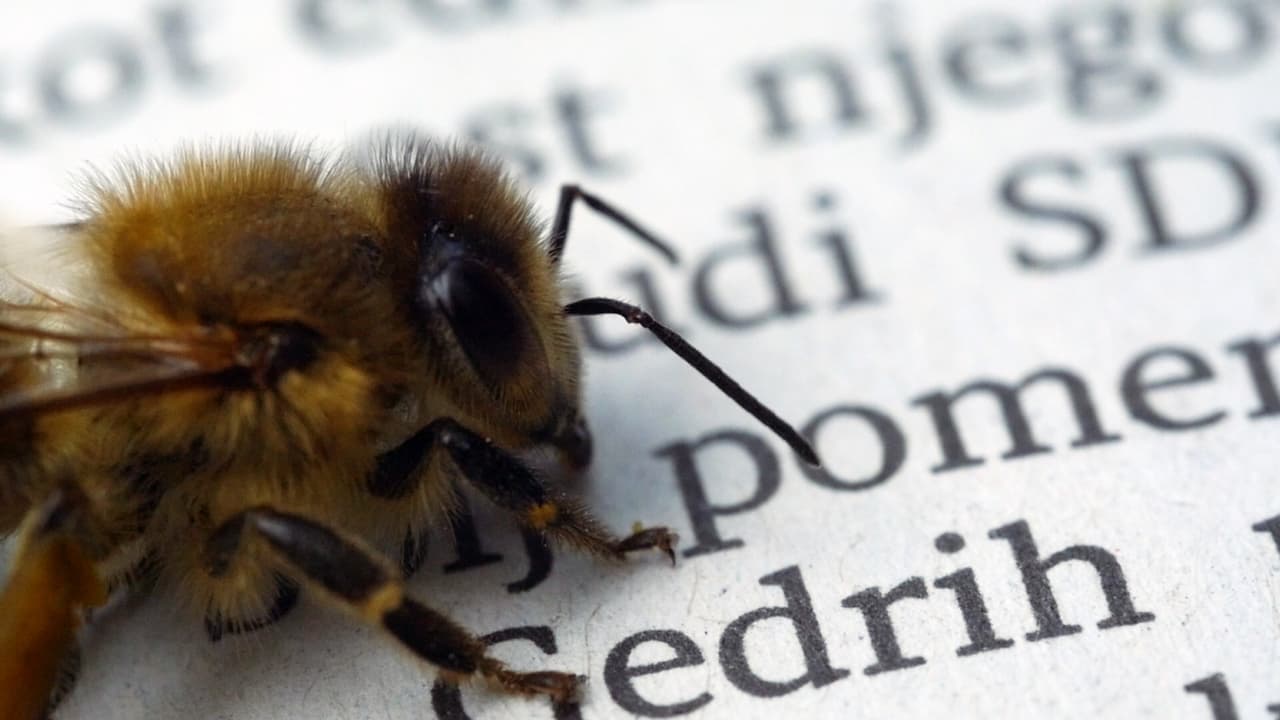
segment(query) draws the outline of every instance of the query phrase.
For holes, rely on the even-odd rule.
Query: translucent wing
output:
[[[235,337],[201,327],[149,330],[147,317],[102,293],[83,245],[84,238],[76,225],[16,229],[0,233],[0,419],[113,401],[153,393],[224,383],[238,368]]]

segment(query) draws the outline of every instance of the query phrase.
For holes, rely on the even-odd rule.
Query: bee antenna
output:
[[[673,265],[678,264],[678,258],[674,250],[665,242],[633,220],[627,215],[599,197],[585,191],[575,184],[562,185],[556,213],[551,232],[548,253],[553,263],[558,264],[563,253],[567,238],[573,204],[575,200],[580,200],[592,209],[621,226],[659,252]]]
[[[623,317],[627,322],[640,325],[649,331],[676,354],[698,371],[718,388],[787,443],[801,458],[811,465],[820,466],[820,459],[811,445],[803,436],[729,376],[718,366],[671,329],[663,325],[642,309],[621,301],[605,298],[587,298],[570,303],[563,309],[567,315],[589,315],[614,314]]]

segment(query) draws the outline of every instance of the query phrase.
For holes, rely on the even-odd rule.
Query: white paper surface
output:
[[[526,594],[505,590],[527,567],[512,521],[475,501],[484,546],[504,561],[453,575],[440,568],[455,557],[446,531],[436,533],[427,567],[409,582],[414,594],[481,634],[519,626],[549,626],[559,652],[549,657],[521,641],[494,650],[518,669],[558,669],[588,676],[581,718],[630,717],[625,700],[605,682],[607,659],[624,640],[647,630],[678,630],[697,647],[703,661],[626,681],[653,707],[707,699],[687,717],[1088,717],[1267,718],[1280,700],[1280,540],[1252,527],[1280,517],[1278,414],[1260,413],[1259,382],[1236,345],[1280,333],[1280,226],[1275,213],[1280,176],[1280,5],[1274,2],[919,2],[884,4],[823,0],[588,0],[113,3],[111,8],[48,0],[7,5],[0,29],[0,206],[19,222],[59,221],[77,171],[133,152],[156,153],[188,140],[285,135],[339,148],[389,124],[410,124],[448,137],[487,122],[517,161],[534,153],[542,168],[530,188],[549,216],[559,182],[581,182],[674,239],[685,261],[674,269],[586,210],[577,212],[567,260],[588,291],[641,299],[626,273],[646,269],[673,325],[797,426],[838,405],[869,407],[890,421],[906,443],[901,467],[877,486],[845,491],[813,483],[775,440],[674,357],[656,347],[588,355],[587,406],[598,441],[593,476],[581,493],[611,527],[665,523],[680,532],[685,550],[699,545],[668,447],[729,428],[760,436],[780,462],[778,491],[755,509],[714,519],[720,535],[743,547],[681,558],[675,570],[651,556],[617,568],[559,551],[550,577]],[[211,645],[200,625],[161,603],[135,599],[103,618],[85,647],[83,676],[57,718],[431,718],[433,675],[376,632],[308,598],[274,628]],[[720,656],[725,630],[751,610],[784,605],[783,589],[759,579],[797,567],[837,679],[764,699],[736,685]],[[728,327],[697,301],[698,270],[718,251],[751,239],[744,212],[767,212],[796,307],[749,327]],[[1082,378],[1108,442],[1084,442],[1061,388],[1033,386],[1023,397],[1035,442],[1050,451],[1005,459],[1013,444],[995,402],[967,395],[954,406],[965,449],[984,463],[949,469],[926,398],[984,380],[1013,383],[1054,367]],[[1104,549],[1122,566],[1133,608],[1155,619],[1111,629],[1097,571],[1071,560],[1047,573],[1062,618],[1081,632],[1043,641],[1009,541],[987,534],[1023,521],[1045,557],[1073,545]],[[771,137],[759,71],[787,60],[840,63],[849,74],[852,110],[843,126],[826,122],[836,97],[817,73],[785,90],[798,133]],[[897,602],[889,611],[903,656],[925,658],[919,666],[866,675],[878,660],[863,613],[841,601],[874,586],[884,591],[919,576],[928,597]],[[882,446],[866,421],[851,416],[826,423],[818,446],[835,476],[866,479],[882,463]],[[807,671],[795,629],[784,617],[750,628],[744,650],[752,673],[779,684]],[[707,272],[712,304],[740,318],[777,307],[758,260],[738,258]],[[709,503],[723,507],[748,500],[757,489],[751,457],[731,444],[696,455]],[[958,657],[970,639],[953,593],[934,581],[972,567],[995,635],[1013,646]],[[1197,429],[1163,430],[1137,416],[1122,394],[1123,376],[1144,353],[1164,351],[1138,374],[1158,419],[1213,419]],[[471,717],[552,717],[549,703],[466,688],[462,698]],[[901,78],[905,52],[919,72],[931,110],[931,129],[912,140]],[[1134,176],[1143,161],[1169,230],[1183,246],[1154,250]],[[986,90],[962,89],[947,58],[967,32],[1002,38],[973,53]],[[1089,109],[1072,106],[1072,57],[1092,68],[1117,63]],[[852,302],[826,239],[833,226],[843,232],[864,292]],[[1039,220],[1001,200],[1001,184],[1014,175],[1024,204],[1059,209]],[[574,147],[564,96],[582,99],[589,148]],[[1063,212],[1085,213],[1106,233],[1096,254],[1083,258],[1086,233]],[[672,660],[672,648],[648,642],[629,658],[630,667]],[[1183,689],[1218,674],[1231,700]],[[1184,240],[1247,215],[1238,229],[1210,242]],[[1018,249],[1070,267],[1033,270],[1016,261]],[[944,532],[962,535],[965,549],[945,555],[934,544]],[[1254,199],[1219,150],[1245,164]],[[600,335],[616,342],[631,331],[600,321]],[[313,8],[331,30],[305,30]],[[1150,390],[1158,381],[1195,376],[1191,382]],[[835,204],[818,211],[813,197],[825,191]],[[66,60],[68,47],[101,60]]]

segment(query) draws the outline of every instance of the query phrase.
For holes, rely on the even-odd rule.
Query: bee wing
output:
[[[95,327],[101,333],[108,333],[120,325],[104,309],[91,259],[80,224],[69,224],[7,228],[0,232],[0,319],[17,321],[24,326],[50,328],[67,327],[85,330]]]
[[[194,328],[182,335],[175,332],[144,333],[134,329],[146,323],[129,322],[128,308],[108,308],[95,290],[93,270],[83,250],[82,237],[76,224],[16,229],[0,233],[0,419],[102,403],[189,387],[216,384],[237,367],[233,340]]]
[[[113,371],[67,382],[51,381],[0,388],[0,420],[20,416],[107,403],[135,397],[197,387],[209,387],[224,384],[227,369],[213,369],[202,367],[178,367],[151,366],[129,371]]]

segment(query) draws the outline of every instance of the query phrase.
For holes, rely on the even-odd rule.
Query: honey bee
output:
[[[550,448],[567,474],[587,467],[593,448],[581,401],[581,355],[570,317],[611,313],[646,328],[814,465],[818,459],[806,440],[675,333],[632,304],[599,297],[565,303],[560,266],[574,204],[581,201],[674,260],[670,247],[605,201],[572,185],[564,186],[548,233],[502,166],[481,152],[405,134],[385,138],[362,158],[323,159],[302,145],[263,142],[182,152],[168,162],[137,163],[90,178],[78,221],[46,231],[45,280],[34,279],[11,246],[0,249],[8,289],[0,317],[0,533],[24,528],[9,584],[0,598],[0,697],[23,718],[38,716],[63,690],[77,656],[74,630],[80,616],[108,593],[139,592],[162,584],[186,600],[213,639],[262,627],[286,613],[304,589],[383,631],[450,681],[481,678],[503,691],[570,700],[581,680],[572,672],[510,670],[467,630],[406,592],[403,570],[383,552],[420,537],[452,509],[459,484],[469,485],[544,537],[611,561],[650,548],[674,557],[675,533],[660,526],[617,537],[519,455],[530,448]]]

